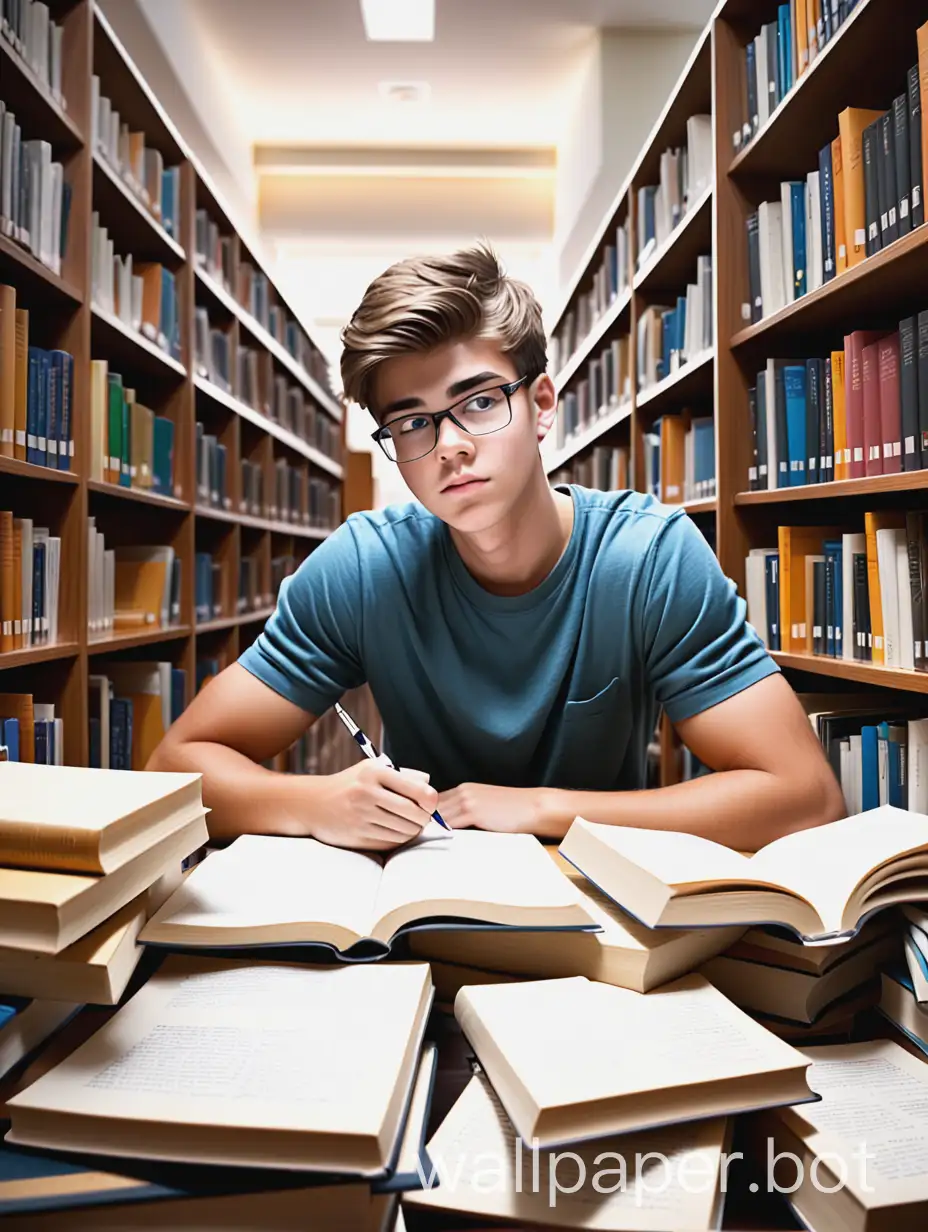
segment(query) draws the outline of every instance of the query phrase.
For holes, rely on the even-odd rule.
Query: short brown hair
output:
[[[546,343],[541,308],[529,286],[506,275],[490,245],[482,244],[447,255],[410,258],[392,265],[367,287],[361,302],[342,334],[341,373],[345,398],[370,408],[376,370],[386,359],[427,351],[442,344],[468,338],[497,339],[504,354],[512,355],[520,376],[528,374],[532,379],[544,372],[547,364]]]

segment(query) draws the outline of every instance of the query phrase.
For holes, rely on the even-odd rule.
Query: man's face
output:
[[[447,417],[440,421],[436,447],[420,459],[396,462],[411,492],[428,510],[457,530],[473,534],[497,524],[510,512],[537,465],[538,443],[550,427],[557,400],[550,378],[544,375],[530,387],[527,382],[511,394],[512,420],[500,429],[476,435],[463,430]],[[421,354],[398,357],[382,364],[377,373],[372,410],[381,425],[394,425],[398,442],[400,422],[410,435],[425,436],[424,448],[434,440],[434,432],[421,413],[438,412],[451,407],[462,422],[480,425],[480,414],[498,398],[504,424],[507,404],[499,388],[524,376],[491,340],[470,340],[452,343]]]

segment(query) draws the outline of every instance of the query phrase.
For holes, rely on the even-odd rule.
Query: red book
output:
[[[866,466],[866,454],[864,433],[863,380],[862,352],[865,346],[875,343],[884,335],[880,332],[858,330],[844,338],[845,359],[845,397],[846,439],[849,461],[848,478],[863,478],[868,472]]]
[[[861,361],[864,455],[866,476],[883,474],[882,445],[882,427],[880,401],[879,360],[880,342],[875,342],[863,348]]]
[[[878,376],[879,380],[882,456],[882,471],[885,474],[902,472],[902,442],[900,367],[900,342],[898,334],[892,334],[879,342]]]

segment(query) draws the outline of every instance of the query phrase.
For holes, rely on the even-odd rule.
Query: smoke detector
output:
[[[390,102],[404,105],[425,103],[430,96],[430,87],[428,83],[423,81],[385,81],[379,83],[379,92],[382,98]]]

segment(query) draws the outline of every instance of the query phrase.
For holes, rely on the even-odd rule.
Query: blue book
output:
[[[836,276],[835,225],[835,209],[832,170],[831,147],[829,143],[819,151],[820,209],[822,240],[823,281],[828,282]]]
[[[879,807],[878,731],[876,725],[866,725],[861,727],[861,759],[862,763],[861,784],[862,812]]]
[[[20,729],[19,720],[15,718],[0,719],[0,742],[7,747],[7,760],[19,762],[20,758]]]
[[[173,667],[171,675],[171,720],[173,724],[185,710],[186,682],[187,674],[185,669]]]
[[[765,585],[767,616],[767,632],[769,649],[773,651],[780,651],[781,645],[779,614],[779,552],[772,552],[765,555]]]
[[[805,201],[806,185],[804,181],[787,181],[788,188],[793,260],[793,297],[797,299],[804,295],[807,288],[806,279],[806,232]]]
[[[28,351],[27,403],[27,462],[34,465],[43,465],[45,460],[44,452],[40,458],[38,445],[40,400],[41,395],[40,384],[42,348],[29,346]]]
[[[35,763],[41,765],[48,765],[52,764],[50,756],[49,733],[49,721],[36,719],[34,723],[35,757]]]
[[[806,482],[805,467],[807,419],[806,390],[806,369],[804,365],[786,365],[783,369],[784,390],[787,436],[787,454],[789,461],[789,486],[800,486]]]
[[[49,353],[54,387],[54,402],[50,412],[49,433],[49,452],[50,462],[53,455],[58,470],[70,470],[70,442],[71,432],[70,419],[71,383],[73,379],[73,356],[63,350],[54,350]],[[52,438],[52,420],[54,424],[54,442]]]
[[[835,657],[842,657],[843,647],[843,540],[824,540],[823,551],[826,562],[826,654]]]

